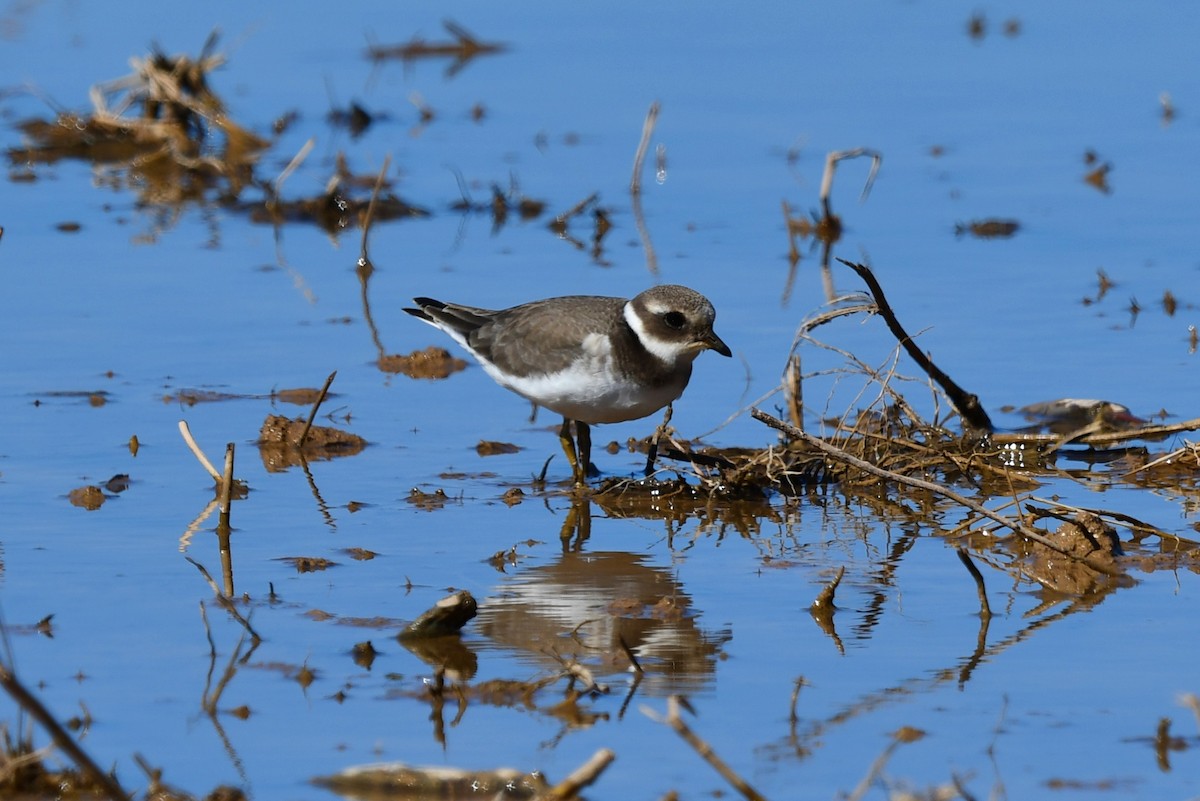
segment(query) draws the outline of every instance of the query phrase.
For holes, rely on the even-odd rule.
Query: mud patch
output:
[[[401,374],[420,379],[443,379],[467,367],[467,361],[453,356],[446,348],[431,346],[423,350],[414,351],[407,355],[394,354],[381,356],[377,362],[379,369],[385,373]]]
[[[279,472],[311,461],[326,460],[358,454],[367,446],[366,440],[354,434],[330,427],[311,425],[306,420],[292,419],[277,415],[268,415],[261,429],[257,444],[264,466],[271,472]]]

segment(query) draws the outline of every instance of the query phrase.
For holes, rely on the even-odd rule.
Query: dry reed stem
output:
[[[646,256],[647,268],[651,275],[657,277],[659,272],[657,255],[646,223],[641,201],[641,179],[642,167],[646,151],[656,123],[660,108],[660,104],[656,100],[651,106],[644,121],[642,135],[635,156],[633,172],[630,187],[632,212],[641,243]]]
[[[668,427],[673,414],[673,403],[668,403],[665,408],[663,420],[657,428],[652,436],[647,452],[647,459],[644,471],[644,475],[649,475],[653,473],[655,469],[655,464],[657,460],[660,442],[663,436],[667,436]]]
[[[596,201],[598,197],[598,193],[592,193],[555,218],[556,223],[564,224],[571,218],[580,214],[590,205]]]
[[[186,421],[180,419],[178,426],[185,443],[204,468],[210,475],[213,479],[219,483],[222,481],[222,475],[216,469],[208,459],[191,434],[190,429]]]
[[[361,223],[362,233],[360,247],[360,264],[369,263],[368,248],[368,237],[371,227],[378,197],[384,184],[387,172],[390,166],[391,157],[390,152],[385,158],[384,162],[377,176],[364,217]]]
[[[187,561],[197,568],[212,590],[217,601],[245,630],[251,637],[252,644],[256,646],[263,640],[251,625],[248,618],[244,617],[238,610],[235,604],[227,597],[223,593],[205,567],[200,563],[189,556],[184,556]]]
[[[282,186],[285,181],[300,165],[307,157],[316,144],[315,138],[309,138],[301,147],[281,172],[274,182],[272,191],[273,197],[277,199],[281,193]]]
[[[615,758],[615,754],[611,749],[603,748],[596,751],[590,759],[574,771],[570,775],[539,797],[539,801],[564,801],[577,797],[580,791],[593,783]]]
[[[867,774],[847,797],[847,801],[859,801],[879,778],[884,768],[892,755],[901,743],[897,740],[893,739],[884,750],[872,763]]]
[[[630,193],[636,196],[641,193],[641,174],[646,153],[662,106],[658,101],[654,101],[650,106],[644,121],[640,141],[636,150],[630,187]]]
[[[0,767],[0,782],[8,786],[14,786],[18,775],[27,769],[35,770],[54,753],[54,748],[51,744],[22,754],[6,753],[3,758],[3,763]]]
[[[803,676],[798,676],[794,683],[794,687],[791,699],[789,713],[789,722],[793,727],[799,721],[799,717],[796,711],[800,694],[803,687],[808,683]]]
[[[791,423],[799,429],[804,429],[803,410],[803,384],[800,355],[793,353],[788,361],[783,380],[783,388],[786,405]]]
[[[858,374],[870,379],[851,400],[846,411],[842,416],[842,421],[849,415],[852,408],[866,393],[871,382],[880,384],[880,393],[876,400],[868,408],[873,408],[886,394],[914,425],[922,427],[927,425],[909,404],[902,394],[891,388],[891,378],[898,377],[904,380],[913,380],[896,373],[900,354],[900,345],[895,346],[880,368],[871,367],[850,351],[822,342],[803,333],[798,333],[793,343],[793,352],[799,344],[805,342],[838,355],[847,361],[854,369],[847,367],[813,373],[809,377],[827,374],[835,374],[839,377]],[[857,432],[857,424],[848,430]],[[846,429],[845,424],[839,423],[839,428]],[[832,401],[832,391],[826,402]],[[888,365],[887,372],[883,374],[883,368]]]
[[[839,161],[866,156],[872,158],[872,164],[860,197],[860,201],[865,201],[872,187],[882,163],[882,155],[877,151],[863,146],[849,150],[843,151],[832,151],[827,154],[819,195],[823,207],[828,215],[829,203],[834,175]]]
[[[618,634],[618,644],[629,661],[635,672],[640,675],[644,670],[636,656],[622,635]]]
[[[227,443],[225,457],[224,472],[220,480],[219,507],[221,518],[225,525],[228,525],[228,520],[233,492],[234,482],[233,470],[234,466],[234,455],[235,447],[234,443]]]
[[[1126,478],[1143,471],[1154,468],[1161,464],[1168,463],[1186,454],[1192,454],[1194,459],[1197,451],[1197,446],[1195,443],[1185,442],[1184,446],[1149,462],[1134,468],[1121,475],[1120,478]]]

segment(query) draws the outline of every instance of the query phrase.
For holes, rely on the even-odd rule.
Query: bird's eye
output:
[[[681,330],[686,325],[686,319],[685,315],[677,311],[671,311],[664,314],[662,317],[663,322],[670,328],[677,330]]]

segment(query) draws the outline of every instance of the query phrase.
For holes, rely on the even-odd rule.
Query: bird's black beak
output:
[[[732,353],[730,349],[715,332],[709,331],[701,340],[701,344],[708,348],[713,350],[726,357],[731,357]]]

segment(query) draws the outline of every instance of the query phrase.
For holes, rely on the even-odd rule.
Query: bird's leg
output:
[[[583,480],[579,483],[585,483],[588,476],[592,474],[593,468],[590,460],[591,444],[590,429],[587,423],[576,420],[575,427],[578,452],[579,467]]]
[[[581,471],[576,452],[575,442],[571,434],[571,419],[564,417],[562,426],[559,433],[560,443],[572,469],[575,486],[583,486],[586,482],[586,467]]]

